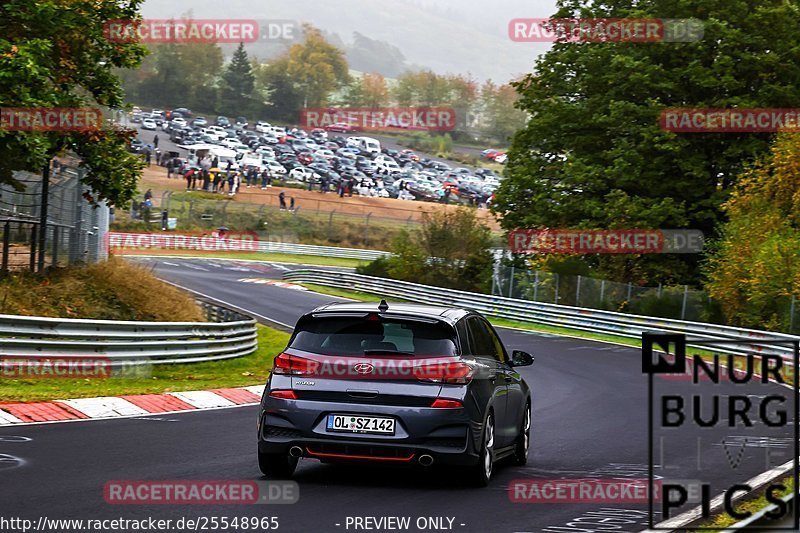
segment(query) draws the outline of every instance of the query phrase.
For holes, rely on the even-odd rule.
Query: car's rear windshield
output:
[[[451,356],[457,354],[454,328],[442,322],[427,322],[404,319],[384,318],[378,319],[376,315],[353,317],[316,317],[302,321],[289,347],[296,349],[317,354],[351,356],[388,356],[403,354],[415,356]]]

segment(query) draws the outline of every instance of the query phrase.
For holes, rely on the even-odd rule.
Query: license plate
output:
[[[332,414],[327,417],[327,431],[334,432],[368,433],[375,434],[383,434],[394,435],[395,431],[395,422],[394,418]]]

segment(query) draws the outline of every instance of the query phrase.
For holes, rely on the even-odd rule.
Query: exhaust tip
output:
[[[298,458],[303,456],[304,452],[302,448],[298,446],[292,446],[289,450],[289,455],[292,457]]]
[[[434,463],[434,459],[431,455],[425,454],[420,456],[418,460],[419,464],[426,467],[430,466]]]

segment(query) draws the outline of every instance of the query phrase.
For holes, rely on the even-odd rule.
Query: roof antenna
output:
[[[390,308],[385,300],[386,299],[382,299],[378,307],[378,309],[380,312],[384,312],[388,310]]]

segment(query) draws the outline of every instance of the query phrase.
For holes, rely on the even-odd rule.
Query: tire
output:
[[[297,466],[299,458],[292,457],[287,453],[266,453],[258,452],[258,459],[259,467],[263,475],[271,478],[282,479],[291,477]]]
[[[519,466],[523,466],[527,464],[529,452],[530,444],[531,416],[531,408],[530,403],[526,403],[525,412],[520,429],[520,433],[515,444],[515,449],[512,458],[512,464]]]
[[[471,484],[480,487],[485,487],[489,484],[494,468],[494,452],[495,426],[493,413],[490,411],[487,416],[481,438],[481,446],[478,463],[472,467],[469,476]]]

